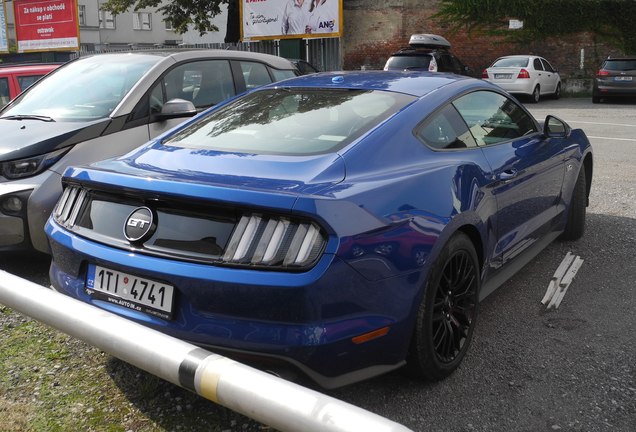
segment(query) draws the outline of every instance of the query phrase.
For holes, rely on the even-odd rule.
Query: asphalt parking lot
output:
[[[636,278],[636,107],[635,101],[595,105],[588,99],[567,98],[559,100],[547,100],[527,107],[541,121],[549,112],[587,133],[595,149],[594,175],[585,236],[577,242],[557,242],[551,245],[518,274],[482,303],[473,345],[459,370],[443,382],[429,384],[410,381],[400,371],[328,393],[333,396],[399,422],[416,431],[636,431],[636,338],[633,333],[636,328],[636,293],[633,282]],[[547,310],[540,302],[553,274],[568,251],[585,260],[558,310]],[[1,268],[46,286],[48,261],[45,257],[2,257]]]

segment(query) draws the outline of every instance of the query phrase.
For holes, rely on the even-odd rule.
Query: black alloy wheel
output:
[[[416,326],[407,363],[412,375],[427,380],[438,380],[447,377],[459,366],[469,347],[477,318],[480,281],[478,260],[472,243],[464,233],[457,233],[450,239],[431,270],[423,301],[418,311]]]
[[[577,240],[583,236],[585,230],[586,210],[588,200],[587,197],[587,184],[585,167],[581,166],[572,194],[568,211],[568,215],[566,225],[563,233],[561,235],[559,239],[569,241]]]

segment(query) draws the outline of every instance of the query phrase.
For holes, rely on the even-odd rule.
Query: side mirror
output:
[[[158,118],[163,120],[173,118],[185,117],[189,117],[195,115],[197,111],[193,103],[187,100],[175,98],[168,101],[164,104],[160,112],[157,114]]]
[[[571,127],[567,123],[560,119],[552,115],[548,115],[544,122],[543,129],[543,133],[545,137],[564,138],[570,136],[571,131]]]

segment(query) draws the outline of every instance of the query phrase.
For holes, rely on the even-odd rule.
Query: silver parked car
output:
[[[547,60],[541,57],[529,55],[513,55],[499,58],[488,68],[483,71],[482,78],[499,86],[511,94],[516,94],[530,97],[532,102],[538,102],[542,96],[551,96],[555,98],[559,98],[561,93],[561,80],[557,69],[552,66]]]
[[[170,129],[196,113],[255,87],[298,75],[296,67],[287,59],[265,54],[220,50],[192,50],[188,51],[141,52],[101,54],[77,59],[59,68],[23,93],[0,111],[0,246],[0,252],[34,248],[47,253],[49,247],[42,228],[62,192],[60,177],[68,166],[89,163],[123,154]]]

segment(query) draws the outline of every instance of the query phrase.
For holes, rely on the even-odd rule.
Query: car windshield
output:
[[[101,55],[80,59],[60,68],[32,87],[29,92],[17,99],[15,104],[2,113],[2,117],[15,116],[40,116],[65,121],[79,121],[94,120],[107,117],[130,90],[150,68],[161,60],[161,56],[149,55]]]
[[[495,61],[491,67],[527,67],[528,65],[529,59],[525,57],[516,57],[512,58],[501,58]]]
[[[303,155],[319,154],[336,151],[395,113],[401,108],[413,101],[414,97],[398,93],[379,91],[329,89],[296,89],[281,88],[277,89],[257,91],[213,112],[162,143],[169,146],[230,152],[260,154]]]
[[[385,69],[392,70],[421,69],[428,70],[431,59],[431,55],[418,55],[414,56],[394,56],[390,58],[387,62]]]
[[[605,62],[604,69],[619,71],[623,71],[636,70],[636,59],[631,60],[608,60]]]

